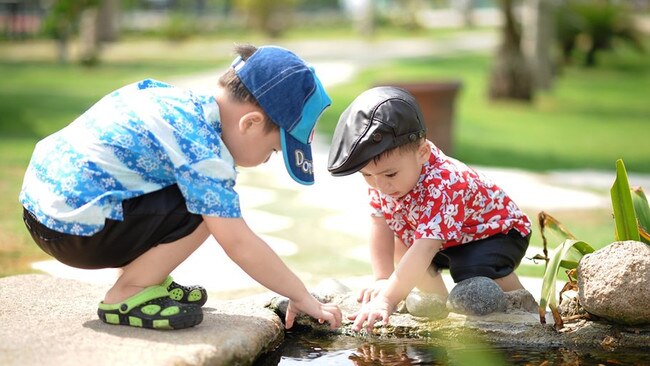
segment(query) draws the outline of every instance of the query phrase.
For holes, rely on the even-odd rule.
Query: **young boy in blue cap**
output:
[[[359,331],[366,321],[369,332],[378,319],[387,324],[390,315],[401,300],[405,299],[416,285],[423,293],[436,295],[443,308],[448,292],[438,270],[448,268],[454,281],[458,282],[481,276],[491,278],[506,292],[523,288],[514,271],[527,250],[531,230],[529,220],[502,189],[483,176],[459,161],[447,156],[426,138],[422,115],[414,97],[405,90],[394,87],[378,87],[366,91],[357,97],[342,114],[335,130],[329,154],[328,170],[336,177],[360,172],[368,184],[372,217],[370,237],[370,254],[375,283],[361,291],[359,301],[363,303],[361,310],[349,318],[354,320],[353,329]]]
[[[122,268],[122,273],[99,305],[98,318],[107,323],[159,329],[177,329],[195,326],[203,320],[201,307],[207,300],[205,288],[180,286],[168,275],[212,234],[231,259],[262,285],[290,299],[285,321],[287,328],[291,327],[297,312],[303,312],[335,328],[341,324],[341,312],[336,305],[322,304],[309,294],[304,285],[261,238],[252,232],[241,215],[238,195],[234,189],[238,166],[249,167],[265,163],[274,152],[281,151],[289,174],[300,184],[313,184],[310,138],[318,118],[331,101],[311,67],[293,53],[280,47],[240,45],[235,50],[239,56],[220,78],[214,95],[199,95],[156,80],[144,80],[121,88],[107,95],[68,126],[38,143],[25,175],[20,200],[24,207],[24,221],[34,240],[43,250],[65,264],[80,268]]]

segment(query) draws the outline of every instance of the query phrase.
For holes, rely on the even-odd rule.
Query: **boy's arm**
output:
[[[211,233],[224,250],[226,254],[250,276],[268,289],[286,297],[290,300],[286,318],[287,329],[291,327],[296,314],[291,311],[293,307],[321,321],[327,321],[332,329],[338,328],[341,323],[341,313],[336,305],[322,304],[315,299],[308,291],[300,279],[290,270],[273,250],[247,226],[243,218],[219,218],[204,215],[203,217]]]
[[[367,321],[367,328],[369,332],[372,328],[374,322],[381,319],[387,325],[390,314],[394,311],[397,304],[408,295],[425,274],[434,256],[440,249],[443,243],[442,241],[430,239],[420,239],[415,241],[400,261],[396,269],[390,277],[381,292],[371,301],[367,304],[356,314],[353,329],[359,331],[362,327],[364,322]]]
[[[370,238],[370,257],[375,283],[371,286],[360,291],[357,301],[365,303],[369,301],[378,294],[381,289],[381,282],[385,282],[390,277],[394,270],[394,244],[395,246],[394,234],[383,217],[371,216]]]
[[[370,255],[373,274],[375,280],[388,279],[394,270],[394,247],[395,243],[393,231],[389,227],[384,217],[371,216],[370,245]]]

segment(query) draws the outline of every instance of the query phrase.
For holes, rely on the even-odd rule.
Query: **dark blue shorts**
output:
[[[31,212],[24,210],[23,217],[25,224],[33,239],[41,249],[61,262],[73,267],[88,269],[111,268],[123,267],[150,249],[160,244],[173,242],[191,234],[203,221],[202,216],[188,212],[185,200],[176,184],[161,190],[123,201],[123,221],[107,219],[102,230],[91,236],[80,236],[62,233],[50,229],[38,222]]]
[[[524,256],[529,244],[530,234],[524,237],[516,230],[512,229],[506,234],[499,234],[483,239],[445,249],[435,255],[431,263],[439,269],[449,269],[451,276],[456,283],[469,278],[480,276],[496,279],[507,276],[515,270]]]

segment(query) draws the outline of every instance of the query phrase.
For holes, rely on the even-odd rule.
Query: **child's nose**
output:
[[[386,191],[387,188],[389,188],[389,184],[387,180],[380,177],[379,177],[375,179],[375,183],[378,190],[383,191],[381,192]]]

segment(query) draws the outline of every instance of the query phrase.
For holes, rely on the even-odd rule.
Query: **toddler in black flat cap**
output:
[[[329,152],[328,170],[336,177],[360,172],[368,184],[372,220],[370,236],[371,260],[375,282],[361,291],[358,300],[363,303],[361,309],[350,317],[354,322],[353,328],[359,332],[365,323],[369,332],[379,319],[385,324],[401,300],[405,299],[408,310],[412,290],[417,287],[421,294],[430,294],[444,305],[448,294],[440,273],[440,269],[447,268],[456,283],[475,277],[490,277],[504,291],[524,289],[514,271],[523,257],[528,246],[531,230],[530,221],[504,191],[484,176],[456,159],[447,156],[431,142],[427,140],[421,112],[415,98],[404,89],[387,86],[367,90],[357,97],[340,117]]]

